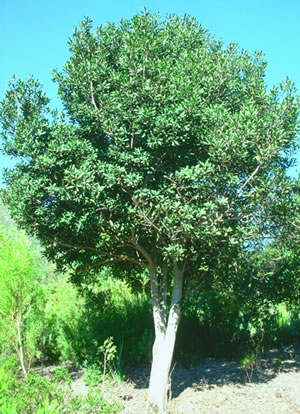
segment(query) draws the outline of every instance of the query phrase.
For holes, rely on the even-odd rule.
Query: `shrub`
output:
[[[145,293],[134,293],[131,288],[126,282],[116,279],[106,271],[98,275],[98,279],[92,284],[87,285],[83,291],[85,298],[85,305],[83,317],[81,320],[85,333],[83,337],[83,345],[84,359],[88,362],[94,362],[99,363],[103,358],[103,354],[99,353],[99,349],[107,338],[112,337],[117,348],[115,363],[119,370],[123,369],[125,365],[139,361],[150,359],[153,340],[153,325],[150,300]]]
[[[112,414],[120,411],[121,404],[112,404],[104,400],[99,389],[90,391],[86,397],[73,396],[70,387],[70,381],[62,381],[65,371],[60,370],[55,373],[53,377],[43,377],[36,373],[31,373],[23,380],[17,378],[17,365],[15,360],[12,358],[7,361],[0,363],[0,410],[1,414],[58,414],[62,413],[69,414],[92,414],[96,412],[100,414]]]
[[[297,344],[300,333],[299,312],[299,307],[288,305],[284,303],[274,304],[268,300],[250,295],[234,295],[226,291],[220,292],[209,290],[204,290],[200,292],[195,290],[189,300],[185,302],[182,322],[179,328],[176,350],[176,358],[180,358],[189,364],[194,359],[206,356],[240,358],[253,353],[259,352],[270,347],[286,345],[293,342]]]
[[[104,269],[93,282],[85,284],[79,293],[74,286],[67,281],[67,276],[62,276],[44,287],[45,309],[43,332],[40,343],[40,353],[52,360],[69,361],[82,364],[85,360],[85,365],[96,365],[102,370],[105,354],[100,350],[106,340],[111,337],[116,348],[115,357],[113,362],[114,372],[121,374],[127,364],[139,361],[150,360],[153,340],[151,305],[146,293],[134,293],[129,285],[125,282],[114,278],[112,274]]]
[[[50,360],[71,361],[76,361],[81,351],[81,336],[84,335],[80,321],[83,315],[84,299],[79,297],[77,290],[71,284],[67,282],[67,276],[60,276],[57,280],[44,287],[46,301],[44,323],[44,328],[41,346],[42,353],[47,356]]]
[[[36,280],[36,258],[28,240],[22,232],[11,230],[8,234],[0,226],[0,339],[0,352],[9,355],[13,352],[18,356],[20,366],[24,375],[28,374],[32,361],[35,357],[37,352],[36,343],[41,331],[43,316],[43,293]]]

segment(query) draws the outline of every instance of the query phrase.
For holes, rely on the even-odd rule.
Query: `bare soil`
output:
[[[200,363],[187,368],[178,364],[172,372],[172,397],[169,403],[169,414],[300,414],[300,347],[289,346],[279,350],[275,349],[260,355],[252,365],[244,367],[235,361],[223,361],[210,358],[205,359]],[[150,374],[150,366],[132,368],[128,374],[126,382],[108,381],[98,386],[110,402],[121,402],[123,406],[121,414],[145,414],[147,405],[147,391]],[[88,392],[88,388],[84,381],[84,370],[70,369],[70,373],[73,380],[71,386],[74,394],[85,396]],[[43,375],[50,375],[58,367],[48,367],[45,371],[40,369],[39,372]]]
[[[300,414],[300,348],[286,347],[279,350],[274,350],[262,355],[251,365],[244,367],[234,361],[221,361],[210,358],[203,360],[200,364],[192,366],[188,369],[181,366],[175,367],[172,376],[172,398],[169,404],[169,414],[257,414]],[[125,383],[105,383],[105,397],[121,401],[123,406],[122,414],[146,414],[147,393],[150,371],[149,367],[142,367],[131,370]]]

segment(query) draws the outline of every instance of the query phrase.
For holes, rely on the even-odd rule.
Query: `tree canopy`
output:
[[[3,103],[1,114],[6,153],[21,157],[22,162],[7,177],[10,203],[17,218],[46,244],[49,255],[64,263],[81,261],[97,264],[127,260],[136,263],[147,263],[146,252],[161,259],[172,257],[180,261],[189,256],[194,260],[213,245],[233,245],[256,235],[274,230],[269,209],[288,192],[288,180],[283,173],[290,162],[286,156],[295,143],[298,104],[293,94],[293,85],[288,81],[268,93],[264,78],[266,64],[260,52],[250,55],[233,44],[225,48],[191,18],[180,19],[175,16],[162,23],[157,16],[146,14],[93,30],[91,21],[87,18],[69,41],[71,56],[63,70],[54,74],[65,109],[64,114],[50,112],[47,99],[38,82],[32,79],[12,83]]]

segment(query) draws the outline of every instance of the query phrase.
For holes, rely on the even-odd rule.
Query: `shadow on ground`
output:
[[[276,350],[272,350],[258,356],[254,364],[249,366],[243,367],[236,361],[224,361],[208,358],[202,361],[202,363],[194,365],[187,369],[178,364],[173,371],[172,376],[172,397],[178,397],[185,389],[190,387],[195,389],[195,391],[200,391],[204,389],[231,384],[241,385],[242,386],[249,382],[254,383],[267,383],[275,377],[281,372],[300,372],[300,347],[289,346]],[[148,388],[150,373],[150,367],[138,367],[131,370],[128,375],[128,379],[135,385],[135,388],[140,389]]]

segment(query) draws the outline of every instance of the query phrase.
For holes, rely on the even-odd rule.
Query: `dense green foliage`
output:
[[[224,249],[227,257],[234,254],[234,249],[262,235],[272,235],[280,229],[279,206],[289,202],[292,184],[285,174],[285,168],[290,165],[289,153],[294,148],[299,107],[292,84],[288,81],[268,92],[263,78],[266,65],[261,54],[257,53],[252,56],[232,45],[225,49],[191,18],[180,19],[175,16],[161,23],[157,16],[146,14],[93,30],[91,21],[87,18],[69,41],[71,55],[62,72],[56,72],[54,77],[59,86],[59,93],[65,107],[64,114],[52,113],[48,106],[49,101],[36,80],[12,82],[1,107],[1,117],[6,153],[20,157],[21,161],[15,169],[7,174],[8,190],[6,196],[16,220],[31,233],[37,235],[46,249],[46,254],[62,265],[70,265],[85,270],[88,265],[95,269],[102,264],[125,261],[148,265],[149,257],[158,264],[185,261],[191,276],[191,265],[200,275],[202,266],[212,265],[210,257],[217,263]]]
[[[18,379],[17,370],[12,358],[6,362],[0,361],[0,410],[1,414],[54,414],[63,413],[70,414],[74,413],[91,414],[96,412],[103,414],[112,414],[120,412],[120,404],[110,404],[104,400],[99,391],[90,390],[89,394],[85,398],[72,395],[70,385],[71,378],[68,374],[67,370],[59,368],[51,377],[47,377],[36,374],[29,374],[27,378],[23,381]]]
[[[0,349],[2,353],[9,353],[12,348],[18,356],[23,373],[26,375],[29,369],[36,350],[35,344],[41,333],[42,325],[41,311],[43,304],[43,292],[36,279],[36,258],[34,252],[30,247],[28,240],[24,234],[16,231],[8,234],[0,226]]]
[[[78,297],[78,291],[63,279],[52,283],[46,287],[46,296],[47,300],[44,321],[45,325],[44,344],[43,352],[51,359],[65,361],[72,360],[81,363],[96,363],[101,367],[103,354],[99,349],[107,338],[112,337],[114,342],[118,347],[118,354],[119,362],[116,368],[120,371],[129,364],[145,359],[149,362],[153,337],[152,330],[151,308],[149,298],[142,294],[133,294],[127,283],[116,280],[106,271],[98,275],[98,280],[82,288],[82,296]]]
[[[18,353],[21,344],[24,355],[25,365],[29,370],[31,360],[38,362],[46,359],[52,361],[72,361],[78,363],[93,361],[101,364],[102,353],[98,350],[107,338],[111,336],[120,350],[120,359],[124,360],[124,365],[145,359],[149,361],[152,337],[151,305],[146,293],[134,293],[126,281],[116,280],[107,267],[95,278],[94,282],[81,286],[81,295],[68,281],[68,275],[53,275],[51,270],[49,280],[39,273],[49,267],[40,255],[40,249],[36,243],[31,243],[24,233],[17,230],[11,219],[8,226],[1,228],[0,249],[0,313],[0,353],[7,356]],[[20,336],[19,338],[16,324],[20,324]],[[0,221],[4,222],[3,214]]]

